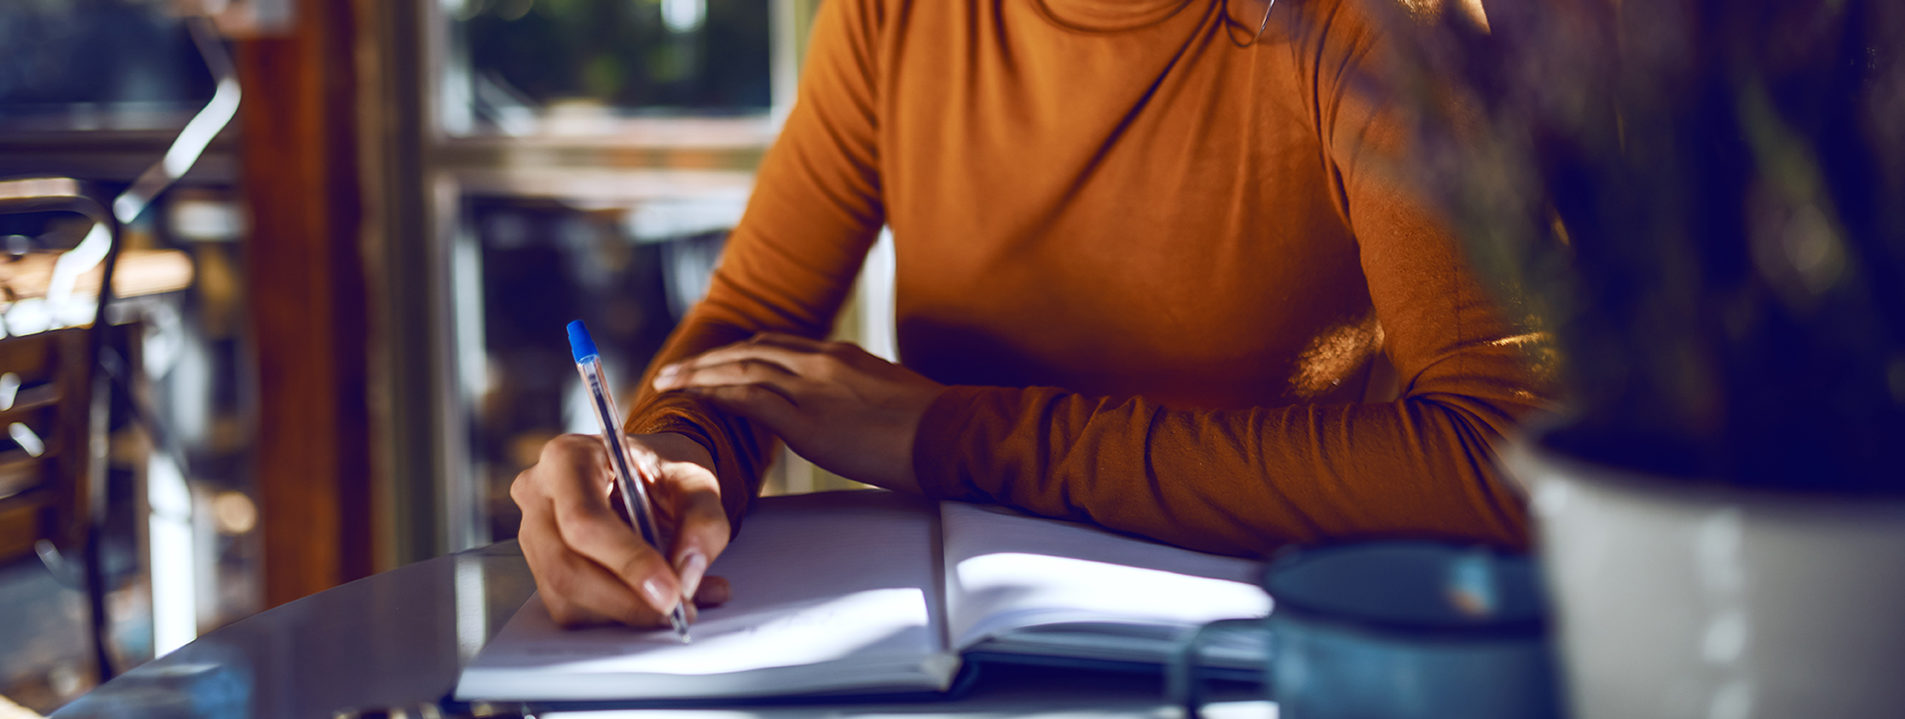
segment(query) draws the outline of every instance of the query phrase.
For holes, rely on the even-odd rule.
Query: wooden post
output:
[[[363,220],[356,114],[355,3],[324,0],[296,3],[296,21],[289,33],[241,40],[236,53],[244,96],[240,114],[241,182],[252,226],[246,249],[252,332],[256,342],[259,400],[257,468],[261,501],[266,605],[274,606],[371,573],[374,561],[371,434],[366,392],[368,315],[361,227]]]

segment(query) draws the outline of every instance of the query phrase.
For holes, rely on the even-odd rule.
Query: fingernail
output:
[[[681,580],[682,591],[681,600],[692,603],[692,599],[696,592],[706,572],[709,562],[703,553],[698,550],[691,550],[680,559],[678,573]]]
[[[656,578],[649,578],[642,583],[642,590],[646,598],[652,606],[664,613],[671,612],[679,601],[679,596],[668,591],[660,580]]]
[[[678,364],[670,364],[661,368],[657,374],[657,380],[666,380],[671,379],[679,373],[680,369]]]

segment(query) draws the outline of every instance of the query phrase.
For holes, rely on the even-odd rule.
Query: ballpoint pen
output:
[[[567,324],[568,337],[577,368],[587,389],[607,446],[614,480],[621,496],[624,510],[644,541],[665,554],[666,550],[647,492],[648,479],[654,474],[653,462],[636,461],[618,429],[618,417],[601,365],[598,351],[583,323],[578,320]],[[690,641],[683,598],[668,615],[671,625],[682,642]]]

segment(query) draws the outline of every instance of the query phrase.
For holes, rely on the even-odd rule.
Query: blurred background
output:
[[[507,486],[551,435],[592,429],[561,328],[575,317],[588,321],[620,381],[631,382],[688,306],[700,297],[727,231],[740,217],[757,164],[792,97],[815,0],[12,0],[0,9],[0,194],[0,234],[8,254],[0,260],[0,407],[11,429],[0,445],[0,588],[0,694],[29,711],[49,712],[101,680],[247,615],[382,569],[514,537],[518,520]],[[114,209],[118,241],[106,322],[91,322],[96,300],[60,300],[58,264],[98,265],[86,203]],[[891,358],[890,246],[883,242],[837,332]],[[846,482],[784,455],[768,479],[771,494],[837,488]],[[7,502],[39,502],[22,511],[65,532],[16,532]],[[87,441],[104,444],[105,467],[73,461]],[[94,343],[105,370],[70,379]],[[54,190],[79,198],[59,206],[29,196]],[[79,295],[99,286],[97,267],[77,281]],[[86,411],[54,408],[79,396]]]

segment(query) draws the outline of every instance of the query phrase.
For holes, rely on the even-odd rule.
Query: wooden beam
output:
[[[240,177],[252,228],[246,253],[251,329],[256,342],[259,388],[258,465],[264,548],[265,601],[271,607],[370,573],[374,568],[371,439],[366,390],[368,317],[361,235],[363,219],[353,51],[355,31],[354,2],[296,2],[296,23],[289,34],[245,39],[238,44],[237,58],[244,97],[240,114]]]

